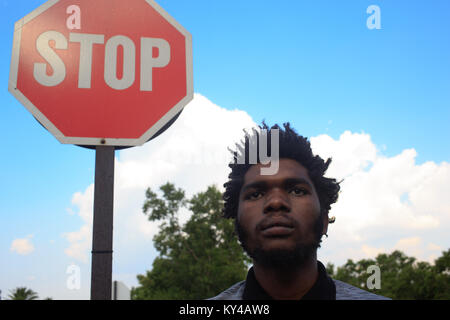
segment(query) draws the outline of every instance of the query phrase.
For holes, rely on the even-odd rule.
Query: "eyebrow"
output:
[[[283,187],[289,187],[295,185],[302,184],[307,186],[312,190],[313,188],[310,182],[307,180],[303,178],[287,178],[289,179],[285,179],[282,183]],[[241,193],[243,193],[252,188],[257,189],[267,189],[268,185],[267,181],[256,181],[254,182],[246,185],[242,187]]]

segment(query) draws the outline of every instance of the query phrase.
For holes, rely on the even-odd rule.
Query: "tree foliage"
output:
[[[442,256],[435,260],[435,264],[430,264],[426,262],[419,262],[413,257],[409,257],[400,251],[396,250],[390,254],[380,254],[374,259],[363,259],[357,262],[349,259],[344,266],[339,267],[335,270],[334,265],[330,263],[327,266],[327,271],[331,277],[372,292],[381,295],[394,299],[412,299],[416,300],[435,299],[450,299],[450,249],[442,253]],[[366,271],[371,264],[380,267],[381,285],[380,289],[369,289],[367,286],[367,279],[372,275]]]
[[[25,287],[18,287],[14,289],[10,292],[9,299],[14,300],[34,300],[38,299],[38,297],[37,293],[32,290]]]
[[[159,233],[154,238],[154,246],[160,255],[154,260],[152,269],[145,274],[137,276],[140,286],[132,289],[132,299],[204,299],[214,296],[235,283],[244,279],[246,275],[248,259],[239,244],[234,234],[234,225],[232,220],[222,218],[223,199],[220,191],[214,186],[208,187],[206,191],[196,194],[190,199],[186,199],[184,191],[176,188],[173,184],[167,183],[160,187],[163,197],[159,197],[149,187],[146,192],[146,199],[143,206],[143,212],[147,215],[149,220],[161,222]],[[191,214],[190,218],[184,225],[180,225],[179,218],[180,211],[183,207],[188,208]]]

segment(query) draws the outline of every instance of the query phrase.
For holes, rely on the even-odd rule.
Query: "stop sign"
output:
[[[132,146],[143,144],[176,116],[193,97],[192,52],[191,35],[153,0],[50,0],[17,22],[15,28],[9,86],[9,91],[33,114],[36,119],[62,143],[89,145]]]

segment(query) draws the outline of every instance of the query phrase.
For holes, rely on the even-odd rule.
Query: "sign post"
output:
[[[92,256],[91,287],[91,300],[107,300],[111,299],[112,270],[113,242],[113,210],[114,188],[114,157],[115,151],[113,146],[96,146],[95,176],[94,199],[93,228]]]
[[[192,40],[190,33],[185,29],[153,0],[50,0],[15,23],[9,85],[9,90],[55,138],[62,143],[88,147],[96,150],[91,287],[91,299],[111,299],[114,178],[114,154],[116,149],[141,145],[159,134],[173,122],[193,97]]]

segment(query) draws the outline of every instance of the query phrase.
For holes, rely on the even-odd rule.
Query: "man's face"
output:
[[[245,175],[239,198],[237,227],[240,240],[244,248],[255,261],[267,265],[280,266],[292,264],[301,264],[315,253],[320,243],[320,236],[326,232],[328,224],[328,215],[321,216],[318,196],[306,169],[296,161],[291,159],[280,159],[278,173],[274,175],[260,175],[261,164],[252,166]]]

